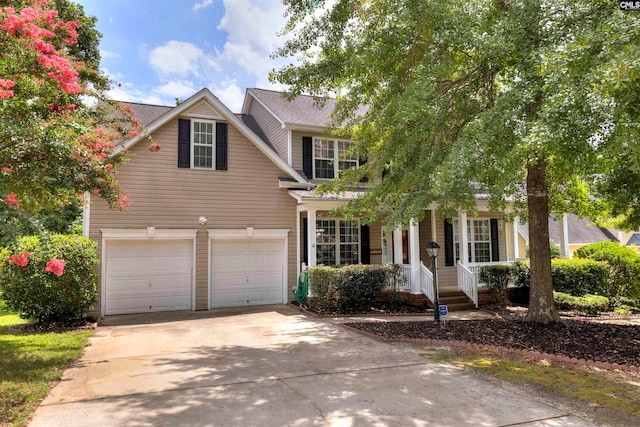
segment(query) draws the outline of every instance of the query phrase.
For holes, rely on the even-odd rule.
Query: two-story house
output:
[[[200,310],[229,306],[288,303],[302,265],[394,262],[402,265],[408,280],[405,291],[433,298],[431,262],[426,252],[426,243],[433,240],[441,245],[438,268],[440,292],[463,290],[478,303],[473,274],[478,265],[513,260],[518,252],[517,231],[500,213],[488,212],[487,201],[478,195],[478,217],[469,217],[464,211],[449,219],[438,217],[434,206],[428,208],[424,220],[391,230],[382,223],[363,225],[358,219],[333,218],[329,211],[366,190],[366,186],[338,196],[317,196],[312,191],[315,186],[361,160],[343,156],[352,141],[322,135],[336,101],[329,99],[319,107],[312,97],[300,96],[289,102],[278,92],[248,88],[241,114],[234,114],[206,88],[174,107],[134,104],[130,105],[162,151],[151,152],[142,135],[125,142],[132,159],[119,170],[117,177],[133,203],[126,212],[111,211],[104,202],[94,196],[85,211],[85,233],[98,242],[99,266],[98,299],[94,313],[103,315],[171,310]]]

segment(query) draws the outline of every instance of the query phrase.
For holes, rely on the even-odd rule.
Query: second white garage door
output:
[[[212,240],[211,249],[211,285],[210,304],[211,308],[247,305],[276,304],[283,302],[283,240],[277,239],[233,239],[231,240]]]

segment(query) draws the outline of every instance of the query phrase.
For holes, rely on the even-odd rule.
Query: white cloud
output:
[[[209,88],[213,94],[219,98],[233,113],[240,113],[244,100],[244,88],[240,88],[235,80],[231,80],[229,81],[224,81],[220,84],[211,84]]]
[[[105,50],[100,50],[101,59],[102,58],[119,58],[120,56],[120,54],[113,52]]]
[[[239,65],[245,72],[262,79],[276,64],[274,60],[270,58],[270,54],[283,44],[283,39],[277,36],[277,32],[283,28],[286,21],[284,15],[285,8],[280,0],[224,0],[225,14],[217,28],[226,32],[228,36],[221,55],[222,59],[232,64]]]
[[[193,82],[189,81],[170,81],[155,89],[154,92],[163,96],[174,98],[178,98],[183,99],[187,98],[194,94],[197,90],[194,86]]]
[[[204,0],[200,3],[196,3],[193,7],[193,10],[196,11],[200,9],[203,9],[209,6],[213,3],[213,0]]]
[[[199,71],[200,65],[206,58],[205,54],[202,49],[190,43],[172,40],[150,51],[149,58],[151,66],[160,74],[170,74],[182,77],[186,76],[190,74],[199,75]]]

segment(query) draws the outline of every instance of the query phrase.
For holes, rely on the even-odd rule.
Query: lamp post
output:
[[[432,259],[433,280],[434,296],[434,325],[438,326],[440,323],[438,287],[437,264],[437,257],[439,252],[440,246],[434,241],[430,241],[432,242],[427,243],[426,248],[427,253]]]

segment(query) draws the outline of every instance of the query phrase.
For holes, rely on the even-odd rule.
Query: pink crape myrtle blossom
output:
[[[12,96],[14,95],[14,90],[9,90],[15,86],[15,82],[11,80],[5,79],[0,79],[0,99],[13,97]]]
[[[4,199],[4,203],[11,207],[12,206],[20,207],[20,203],[15,193],[10,193],[6,195]]]
[[[61,259],[53,258],[46,264],[46,266],[45,271],[50,272],[54,274],[58,277],[60,277],[64,272],[65,261]]]
[[[26,251],[19,254],[13,255],[8,257],[8,260],[13,263],[19,266],[24,267],[27,265],[28,261],[28,257],[30,256],[30,252]]]

